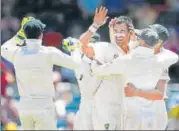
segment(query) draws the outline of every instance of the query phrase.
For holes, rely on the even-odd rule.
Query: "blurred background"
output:
[[[54,46],[62,50],[61,45],[62,39],[69,36],[77,38],[85,31],[87,30],[93,19],[93,14],[96,7],[103,5],[107,7],[109,11],[109,17],[111,18],[115,16],[126,15],[130,16],[133,20],[135,27],[139,29],[144,28],[148,25],[155,23],[161,24],[168,28],[170,35],[169,39],[165,47],[166,48],[179,54],[179,16],[179,0],[1,0],[1,21],[0,25],[1,29],[1,43],[3,43],[16,34],[20,27],[21,19],[25,16],[32,16],[38,18],[47,25],[44,36],[43,44],[49,46]],[[57,125],[59,130],[72,129],[74,117],[80,102],[80,94],[76,80],[73,71],[62,67],[54,67],[54,82],[56,93],[55,101],[58,117]],[[16,108],[18,105],[19,96],[15,78],[14,76],[15,72],[12,64],[4,59],[1,59],[1,107],[2,111],[1,116],[1,129],[6,123],[13,122],[20,126],[20,122],[18,116],[18,112]],[[179,103],[179,94],[176,93],[179,89],[179,76],[175,76],[175,81],[170,80],[169,89],[175,89],[171,87],[176,87],[175,93],[171,93],[172,91],[170,90],[168,102],[167,100],[168,110]],[[101,36],[102,41],[109,41],[108,24],[99,29],[99,33]],[[179,64],[177,64],[171,69],[171,74],[177,72]]]

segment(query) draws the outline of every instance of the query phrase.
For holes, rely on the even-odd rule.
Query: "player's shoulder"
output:
[[[167,66],[167,63],[170,67],[170,65],[176,63],[178,61],[179,57],[177,54],[167,49],[163,49],[161,53],[159,53],[158,58],[159,61],[165,63]]]
[[[177,61],[178,61],[179,57],[176,53],[167,49],[163,48],[162,55],[168,59],[173,59]]]

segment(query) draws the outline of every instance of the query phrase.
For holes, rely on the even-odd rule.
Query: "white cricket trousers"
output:
[[[56,125],[56,115],[55,106],[52,98],[44,99],[34,99],[30,98],[26,99],[25,98],[21,98],[20,100],[19,107],[19,114],[21,122],[22,128],[24,130],[55,130],[57,129]]]
[[[123,109],[122,105],[118,104],[112,104],[112,103],[107,105],[101,106],[96,106],[93,108],[93,112],[92,117],[94,130],[119,130],[123,129]]]
[[[135,103],[135,101],[129,101],[132,103],[126,103],[125,105],[124,122],[124,130],[165,130],[165,129],[167,125],[168,120],[167,113],[164,100],[160,100],[158,101],[154,101],[150,103],[148,103],[142,106]]]
[[[83,101],[85,102],[81,102],[80,107],[78,111],[75,116],[75,120],[74,123],[73,130],[93,130],[92,119],[92,107],[93,109],[92,105],[92,102],[90,101]]]

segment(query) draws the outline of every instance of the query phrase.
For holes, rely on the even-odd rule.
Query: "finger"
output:
[[[105,8],[104,11],[104,16],[105,18],[108,12],[108,9]]]
[[[102,6],[100,14],[102,15],[100,16],[104,18],[105,11],[105,7]]]
[[[98,13],[102,14],[103,6],[101,6]]]
[[[101,13],[101,17],[104,21],[107,14],[107,10],[104,6]]]
[[[96,15],[98,12],[98,8],[96,8],[95,13]]]

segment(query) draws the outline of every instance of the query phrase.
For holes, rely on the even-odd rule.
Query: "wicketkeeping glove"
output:
[[[23,28],[26,23],[36,18],[32,17],[24,17],[22,20],[21,24],[21,28],[20,29],[15,36],[15,39],[18,40],[24,40],[26,38]]]
[[[74,50],[75,49],[80,47],[80,43],[79,40],[78,40],[74,38],[68,37],[68,38],[63,40],[62,43],[62,48],[66,51],[70,52]]]

